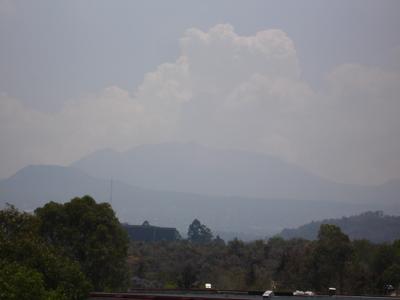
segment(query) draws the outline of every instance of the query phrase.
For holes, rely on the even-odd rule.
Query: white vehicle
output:
[[[262,294],[264,300],[267,299],[268,299],[272,298],[274,294],[272,290],[268,290],[264,292],[263,295]]]
[[[313,296],[316,294],[312,291],[306,291],[305,294],[307,296]]]
[[[296,296],[304,296],[305,294],[305,292],[300,290],[297,290],[293,292],[293,295]]]

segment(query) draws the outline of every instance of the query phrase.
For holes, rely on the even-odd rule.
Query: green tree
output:
[[[388,281],[393,273],[392,270],[393,270],[392,266],[396,264],[396,242],[392,245],[388,244],[382,244],[377,246],[377,250],[375,254],[372,266],[374,275],[374,281],[377,292],[382,292],[385,284],[388,284],[387,279]],[[400,260],[399,263],[400,265]]]
[[[400,284],[400,265],[398,264],[393,264],[384,271],[382,275],[382,280],[385,284],[389,284],[393,286],[395,289],[399,288]]]
[[[195,219],[191,224],[188,229],[188,240],[194,243],[205,244],[205,243],[209,243],[213,240],[213,235],[211,231],[206,225],[202,224],[201,223],[198,219]]]
[[[63,257],[59,251],[50,245],[40,236],[38,231],[40,223],[38,218],[30,214],[20,212],[13,207],[9,207],[0,211],[0,254],[1,260],[0,264],[1,284],[4,287],[0,289],[3,293],[0,299],[14,299],[13,297],[20,299],[24,299],[25,295],[29,295],[32,289],[32,299],[44,299],[41,295],[46,294],[49,298],[51,295],[57,299],[82,299],[86,298],[90,286],[80,269],[79,265],[67,258]]]
[[[35,270],[13,263],[0,262],[0,299],[5,300],[41,300],[46,298],[46,292],[41,274]]]
[[[277,266],[275,269],[274,279],[277,283],[281,283],[284,285],[279,288],[293,290],[299,289],[304,290],[309,290],[313,288],[309,280],[309,263],[312,257],[313,245],[310,241],[299,239],[291,239],[278,246],[280,249],[276,256]]]
[[[81,198],[75,198],[65,204],[61,204],[50,202],[43,207],[35,210],[35,214],[40,218],[40,233],[48,242],[63,251],[65,255],[79,263],[85,275],[89,279],[95,290],[100,291],[122,290],[126,288],[128,280],[128,271],[126,261],[127,260],[128,238],[127,234],[120,224],[114,212],[109,204],[103,203],[98,204],[89,196],[85,196]]]
[[[367,240],[356,240],[352,242],[353,254],[350,260],[348,267],[346,271],[346,278],[345,282],[346,290],[350,293],[354,293],[359,295],[372,294],[376,294],[375,285],[370,283],[375,282],[373,277],[372,264],[376,250],[376,245]]]
[[[313,279],[313,283],[314,287],[321,291],[321,290],[325,291],[330,286],[338,286],[341,293],[343,292],[345,268],[351,257],[352,253],[351,243],[348,236],[344,234],[338,226],[329,224],[321,224],[315,249],[314,250],[312,263]]]

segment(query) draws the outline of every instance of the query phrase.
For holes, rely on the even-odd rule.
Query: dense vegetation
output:
[[[220,237],[215,237],[209,228],[196,219],[188,227],[187,239],[157,242],[146,242],[128,241],[128,235],[119,222],[109,204],[97,204],[89,195],[63,204],[51,202],[29,214],[10,207],[0,211],[0,299],[10,300],[17,299],[48,299],[75,300],[84,299],[90,290],[103,291],[121,291],[130,288],[147,288],[151,287],[182,288],[204,287],[204,283],[212,283],[214,288],[223,289],[263,290],[269,289],[292,291],[298,289],[326,293],[328,287],[335,286],[342,294],[384,294],[384,286],[390,284],[399,289],[400,281],[400,240],[389,243],[376,244],[366,240],[351,240],[337,225],[321,223],[316,240],[295,239],[285,240],[280,237],[246,243],[236,239],[225,243]]]
[[[351,241],[336,225],[321,224],[317,239],[313,241],[298,239],[285,240],[279,237],[272,238],[267,241],[257,241],[245,243],[236,239],[227,243],[218,238],[210,240],[210,231],[196,222],[189,227],[189,233],[195,228],[203,228],[204,237],[193,240],[194,234],[189,234],[189,240],[150,243],[140,242],[131,242],[129,261],[133,274],[132,287],[204,287],[204,283],[212,283],[215,288],[224,289],[264,290],[273,288],[279,290],[293,291],[297,289],[312,290],[326,294],[328,287],[334,286],[343,294],[382,294],[384,286],[389,283],[398,288],[400,281],[400,240],[389,244],[374,244],[366,240]]]
[[[385,215],[380,211],[373,212],[369,211],[362,214],[348,217],[344,217],[336,219],[329,219],[321,221],[308,223],[295,229],[284,229],[280,235],[284,238],[288,239],[295,238],[302,238],[312,240],[317,238],[319,229],[322,224],[333,224],[337,226],[352,239],[366,239],[376,243],[391,242],[400,238],[400,216],[391,216]]]
[[[86,196],[82,198],[75,198],[64,204],[51,202],[36,210],[34,214],[20,212],[12,206],[0,211],[0,299],[9,300],[17,299],[21,300],[50,299],[72,300],[85,299],[89,291],[94,289],[100,291],[125,289],[128,281],[128,271],[126,263],[128,244],[127,234],[122,228],[109,204],[98,204],[90,197]]]

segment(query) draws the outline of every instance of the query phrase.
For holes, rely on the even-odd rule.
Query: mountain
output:
[[[328,219],[321,221],[308,223],[295,229],[284,229],[279,235],[286,239],[295,238],[303,238],[313,240],[317,238],[319,228],[321,224],[331,224],[339,226],[343,232],[347,234],[352,239],[367,239],[373,242],[379,243],[386,242],[391,242],[397,239],[400,239],[400,216],[394,216],[384,215],[382,211],[369,212],[371,211],[348,217],[343,217],[339,219]]]
[[[78,195],[84,195],[90,193],[95,197],[103,201],[109,199],[109,189],[110,183],[92,178],[83,172],[77,169],[67,167],[43,165],[25,167],[9,178],[0,181],[0,204],[8,203],[12,204],[21,209],[30,211],[50,201],[62,202],[72,198]]]
[[[0,206],[4,206],[6,202],[10,203],[23,210],[31,211],[49,201],[65,202],[76,196],[91,195],[99,202],[110,201],[121,221],[133,224],[140,224],[147,219],[151,224],[178,228],[182,235],[186,233],[188,225],[196,218],[211,228],[214,232],[225,233],[230,237],[236,236],[240,237],[255,236],[262,237],[280,232],[284,227],[294,227],[314,219],[342,216],[351,213],[358,213],[367,209],[376,209],[370,205],[358,204],[346,204],[339,202],[278,199],[274,198],[266,199],[239,197],[214,196],[198,194],[146,189],[134,186],[115,180],[113,182],[112,200],[110,199],[111,189],[110,180],[98,179],[78,169],[71,167],[49,166],[30,166],[22,169],[10,178],[0,181]]]
[[[385,185],[377,186],[365,186],[336,183],[313,174],[296,165],[285,162],[275,157],[266,155],[235,150],[217,149],[206,147],[193,143],[164,143],[166,144],[143,145],[126,152],[118,152],[111,150],[102,150],[89,155],[72,164],[72,166],[94,176],[108,179],[113,178],[134,185],[152,189],[225,196],[296,199],[322,201],[358,202],[371,203],[377,202],[394,205],[400,201],[400,181],[394,181]]]

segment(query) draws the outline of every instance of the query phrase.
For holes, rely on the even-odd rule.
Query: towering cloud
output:
[[[252,36],[238,36],[231,25],[217,25],[206,32],[193,28],[186,31],[180,42],[181,54],[175,62],[162,64],[153,72],[146,74],[142,83],[132,93],[115,86],[106,88],[98,93],[73,100],[60,111],[53,113],[38,112],[21,105],[19,101],[3,95],[0,101],[0,135],[3,143],[0,149],[1,176],[5,176],[28,163],[68,163],[95,149],[111,147],[122,150],[144,143],[154,143],[172,140],[189,140],[220,147],[232,147],[274,154],[301,165],[322,175],[342,181],[366,183],[372,183],[400,177],[400,120],[397,116],[400,112],[400,73],[361,65],[349,64],[338,66],[328,74],[321,90],[314,90],[302,78],[294,42],[282,31],[277,29],[261,31]]]

